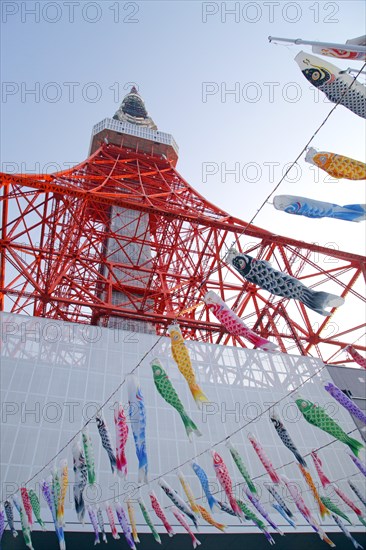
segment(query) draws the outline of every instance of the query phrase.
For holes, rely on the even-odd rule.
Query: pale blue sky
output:
[[[2,98],[2,161],[31,171],[55,161],[62,168],[86,158],[93,124],[114,113],[130,82],[137,82],[150,114],[162,131],[171,132],[180,146],[179,171],[185,179],[207,198],[236,216],[249,220],[281,176],[282,166],[292,161],[332,107],[322,94],[317,98],[293,59],[302,48],[268,44],[268,35],[338,42],[365,34],[365,5],[363,1],[329,2],[113,2],[81,2],[73,2],[74,22],[70,22],[71,6],[66,2],[3,2],[2,25],[2,79],[9,95]],[[335,220],[313,220],[291,217],[266,204],[255,223],[275,232],[292,236],[324,245],[333,242],[341,248],[362,253],[365,248],[365,224],[356,224]],[[347,155],[362,161],[365,149],[365,121],[343,107],[339,106],[312,145],[317,148]],[[277,194],[289,193],[342,204],[366,203],[365,182],[342,181],[334,183],[314,180],[314,172],[303,160],[298,164],[301,171],[292,183],[284,181]],[[251,181],[229,175],[225,184],[220,167],[223,162],[231,170],[237,162]],[[218,174],[203,178],[202,172],[207,162],[218,165]],[[327,59],[342,68],[360,68],[362,63]],[[220,93],[236,87],[240,92],[239,101],[232,93],[222,100]],[[203,100],[202,93],[206,81],[216,93]],[[225,15],[222,5],[230,9],[240,6],[235,15]],[[81,83],[74,88],[74,101],[70,102],[70,82]],[[37,102],[34,95],[24,95],[26,90],[37,87]],[[25,10],[38,9],[39,22]],[[255,166],[261,169],[261,175],[255,183]],[[272,182],[269,163],[280,163],[274,167]],[[218,10],[204,21],[204,12]],[[261,95],[256,102],[251,101],[253,92]],[[95,103],[92,96],[97,90],[100,97]],[[55,92],[60,96],[58,102],[51,101]],[[290,101],[297,93],[299,101]],[[270,86],[274,91],[270,102]]]

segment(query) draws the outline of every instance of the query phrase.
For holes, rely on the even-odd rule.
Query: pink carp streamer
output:
[[[314,449],[311,454],[314,464],[318,474],[320,480],[322,484],[323,488],[325,488],[331,484],[331,482],[328,478],[324,473],[322,469],[322,462],[320,458],[318,456],[315,450]]]
[[[23,503],[29,525],[32,531],[33,525],[32,508],[28,492],[26,487],[24,485],[20,490]]]
[[[318,535],[321,539],[332,547],[336,546],[328,537],[311,513],[310,509],[307,506],[300,493],[297,483],[290,480],[285,476],[281,476],[299,511],[312,528]]]
[[[179,522],[191,537],[194,550],[197,546],[201,545],[201,542],[196,538],[194,534],[191,530],[188,524],[183,516],[175,506],[171,507],[171,511]]]
[[[111,529],[111,531],[113,538],[117,540],[120,539],[115,522],[113,510],[109,502],[107,501],[106,500],[105,507],[106,511],[109,522]]]
[[[363,358],[356,350],[352,345],[350,345],[345,348],[345,349],[354,361],[360,366],[366,369],[366,358]]]
[[[258,499],[247,489],[246,488],[245,492],[248,499],[263,517],[271,527],[275,530],[282,536],[284,535],[284,534],[280,528],[275,524],[271,518],[268,513],[262,505],[259,499]]]
[[[123,404],[119,403],[114,412],[114,419],[116,431],[116,462],[117,474],[124,479],[127,475],[127,462],[125,452],[125,446],[127,441],[129,429],[126,421],[126,417],[124,411]]]
[[[353,511],[357,516],[362,517],[363,517],[362,511],[356,506],[353,502],[338,486],[334,485],[333,484],[334,489],[337,494]]]
[[[233,511],[239,518],[243,516],[242,510],[240,508],[237,502],[233,493],[233,486],[232,481],[227,468],[221,456],[216,452],[212,450],[211,453],[212,455],[214,468],[216,476],[221,486],[224,490],[229,501],[229,503]]]
[[[214,291],[208,291],[203,299],[207,306],[207,308],[211,310],[215,316],[230,333],[235,336],[242,336],[255,346],[266,351],[272,352],[276,350],[277,345],[263,338],[246,326],[239,316],[235,314],[219,296]]]
[[[175,535],[173,534],[175,534],[173,529],[169,523],[165,514],[154,492],[152,491],[151,490],[149,494],[150,498],[151,504],[154,511],[157,516],[162,522],[170,538],[171,537]]]
[[[277,484],[281,483],[281,479],[275,470],[270,460],[265,453],[263,448],[254,437],[254,436],[249,433],[248,438],[256,452],[260,460],[265,468],[271,479],[273,483]]]

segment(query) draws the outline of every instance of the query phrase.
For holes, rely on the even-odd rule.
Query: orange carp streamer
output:
[[[337,179],[362,180],[366,179],[366,164],[351,158],[341,155],[329,152],[319,152],[313,148],[309,148],[305,158],[305,161],[314,165],[325,171],[331,176]]]
[[[330,512],[321,500],[311,475],[309,471],[304,467],[300,464],[298,464],[298,466],[305,480],[312,492],[313,496],[319,507],[320,514],[323,520],[327,515],[330,515]]]

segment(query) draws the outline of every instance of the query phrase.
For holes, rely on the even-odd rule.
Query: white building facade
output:
[[[97,485],[86,489],[86,501],[94,505],[117,499],[124,505],[128,497],[135,501],[140,494],[148,507],[158,531],[164,533],[164,528],[151,509],[148,490],[153,488],[177,533],[183,532],[168,508],[172,504],[156,483],[161,476],[184,497],[177,475],[177,467],[183,472],[199,503],[208,508],[206,498],[190,465],[191,460],[196,461],[207,473],[212,491],[219,500],[226,500],[215,476],[210,449],[220,453],[229,469],[237,497],[244,498],[245,483],[224,444],[227,437],[237,449],[258,489],[258,495],[272,517],[286,534],[294,531],[271,507],[272,497],[262,484],[270,479],[247,437],[250,432],[260,442],[279,475],[283,474],[298,484],[304,499],[316,518],[320,519],[317,506],[300,472],[293,455],[281,442],[269,418],[268,409],[274,404],[300,453],[304,456],[318,489],[323,493],[309,452],[317,448],[327,476],[355,501],[346,479],[350,479],[365,493],[364,478],[347,454],[348,447],[305,421],[294,402],[298,395],[320,405],[353,437],[362,442],[362,437],[350,415],[322,387],[331,379],[326,367],[317,359],[187,341],[197,380],[210,401],[199,411],[186,382],[172,358],[170,338],[147,334],[2,313],[1,318],[2,333],[1,370],[1,500],[5,500],[25,482],[35,476],[26,487],[38,490],[41,482],[61,459],[68,459],[70,484],[67,497],[65,537],[68,531],[92,530],[92,526],[82,527],[73,508],[72,486],[73,480],[71,448],[73,437],[104,402],[103,414],[115,442],[113,411],[118,402],[128,405],[125,376],[133,371],[138,375],[147,411],[147,446],[150,486],[137,486],[138,465],[131,427],[127,444],[128,475],[125,481],[113,476],[94,421],[89,424],[95,457]],[[164,401],[155,388],[150,361],[159,358],[190,416],[202,432],[202,437],[189,441],[178,413]],[[228,525],[227,533],[255,533],[259,530],[250,522],[241,523],[234,517],[221,513],[214,516],[217,521]],[[328,489],[327,493],[352,518],[355,532],[363,529],[356,516]],[[139,532],[146,534],[149,530],[136,504],[135,508]],[[300,514],[296,514],[297,532],[312,531]],[[43,518],[52,531],[51,515],[41,496]],[[279,486],[279,490],[294,513],[297,509],[285,489]],[[339,531],[331,518],[321,523],[328,532]],[[220,533],[201,520],[200,533]],[[365,377],[360,368],[360,393],[365,393]]]

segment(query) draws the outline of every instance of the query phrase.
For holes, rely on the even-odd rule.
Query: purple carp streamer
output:
[[[100,533],[101,531],[103,541],[106,543],[108,542],[105,530],[105,527],[103,513],[102,509],[98,506],[97,509],[97,519],[99,527]]]
[[[273,521],[266,510],[264,508],[259,500],[253,495],[252,495],[250,491],[246,489],[245,492],[248,499],[253,505],[269,524],[269,525],[281,535],[283,536],[284,534],[282,531]]]
[[[100,540],[98,522],[97,517],[94,510],[92,506],[88,505],[87,508],[90,520],[94,530],[95,538],[94,545],[99,544],[100,544]]]
[[[61,487],[59,475],[56,465],[55,465],[51,472],[51,475],[50,488],[53,499],[56,512],[57,521],[58,519],[58,510],[60,499],[61,491]]]
[[[350,454],[349,455],[350,457],[354,463],[365,477],[366,477],[366,464],[362,463],[359,459],[354,456]]]
[[[55,526],[57,523],[56,509],[55,507],[54,500],[52,495],[51,486],[49,482],[50,481],[43,480],[41,487],[43,496],[51,512],[52,518],[54,522]]]
[[[366,424],[366,416],[364,412],[350,399],[345,395],[345,393],[332,383],[328,382],[324,387],[327,392],[335,399],[356,418],[365,424]]]
[[[234,248],[230,248],[227,261],[241,274],[243,278],[250,282],[271,293],[285,298],[298,300],[310,309],[324,316],[328,316],[332,313],[325,310],[328,307],[332,308],[341,306],[344,302],[344,298],[325,292],[312,290],[295,278],[272,268],[270,264],[264,260],[258,260],[246,254],[237,252]]]
[[[123,532],[127,543],[131,550],[136,550],[136,548],[132,534],[129,526],[125,512],[123,508],[120,504],[121,503],[116,502],[115,504],[115,508],[118,519]]]
[[[5,513],[3,508],[0,504],[0,549],[1,547],[1,542],[3,534],[5,530]]]
[[[300,51],[295,58],[305,78],[315,87],[324,93],[331,102],[340,104],[362,118],[366,118],[366,88],[359,82],[330,63],[310,54]],[[352,88],[348,88],[352,83]]]

